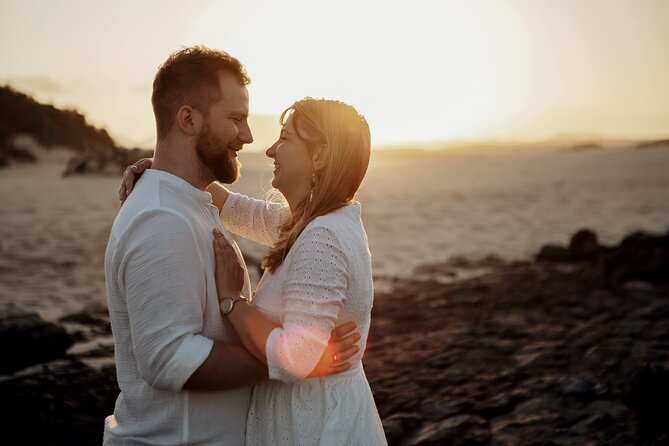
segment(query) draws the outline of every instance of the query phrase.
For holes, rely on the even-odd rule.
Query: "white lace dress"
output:
[[[313,220],[298,238],[280,267],[272,274],[266,271],[258,285],[253,302],[267,317],[282,326],[271,332],[266,347],[270,380],[254,387],[247,422],[246,445],[387,445],[378,413],[361,362],[363,351],[351,359],[352,367],[347,372],[329,377],[310,379],[305,378],[315,366],[326,347],[332,328],[351,319],[356,322],[362,338],[359,345],[365,345],[369,329],[373,295],[371,260],[366,236],[360,216],[360,204],[353,204]],[[221,221],[227,229],[246,238],[268,245],[275,243],[278,225],[287,217],[287,208],[275,204],[231,193],[221,213]]]

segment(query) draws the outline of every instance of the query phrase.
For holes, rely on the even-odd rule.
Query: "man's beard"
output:
[[[227,146],[221,139],[212,134],[207,126],[199,136],[196,145],[196,152],[202,169],[212,177],[216,180],[226,184],[230,184],[236,181],[239,177],[239,164],[236,158],[232,156],[231,150]]]

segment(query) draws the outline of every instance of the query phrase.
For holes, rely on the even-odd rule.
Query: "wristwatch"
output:
[[[221,314],[228,315],[233,309],[236,302],[241,301],[249,302],[248,298],[242,295],[237,296],[226,296],[221,300],[219,305]]]

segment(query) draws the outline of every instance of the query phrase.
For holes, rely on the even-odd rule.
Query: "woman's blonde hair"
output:
[[[364,117],[353,107],[340,101],[320,99],[306,98],[296,102],[282,113],[280,121],[283,126],[291,118],[295,133],[305,143],[310,156],[316,151],[321,150],[325,160],[324,167],[319,170],[314,170],[310,187],[310,194],[292,210],[292,215],[279,229],[279,239],[262,262],[262,267],[274,272],[282,263],[297,238],[312,220],[351,203],[366,173],[370,159],[371,141],[369,127]]]

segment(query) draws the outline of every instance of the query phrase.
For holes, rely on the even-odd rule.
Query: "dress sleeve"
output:
[[[266,346],[266,353],[270,379],[290,382],[305,378],[313,370],[325,349],[345,299],[348,281],[347,258],[332,230],[324,227],[314,227],[307,230],[299,237],[291,250],[293,257],[286,283],[284,302],[281,315],[282,327],[274,329],[269,335]]]
[[[140,376],[152,387],[175,391],[180,389],[192,374],[207,358],[214,342],[202,335],[206,292],[202,261],[191,227],[179,216],[166,211],[158,211],[142,215],[127,233],[117,278],[126,298],[133,353],[136,360]]]
[[[289,208],[284,204],[255,199],[236,193],[230,193],[220,213],[221,222],[228,230],[241,236],[267,246],[274,245],[278,237],[278,228],[290,215]]]

